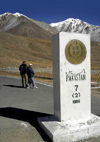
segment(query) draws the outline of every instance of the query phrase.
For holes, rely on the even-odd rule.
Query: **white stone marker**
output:
[[[61,32],[53,37],[53,69],[54,89],[54,109],[55,115],[58,119],[60,121],[66,121],[78,119],[82,119],[90,116],[91,109],[90,84],[90,73],[91,75],[90,68],[90,37],[89,35],[70,33]]]
[[[52,42],[53,48],[53,83],[54,87],[53,91],[54,97],[54,116],[50,117],[40,118],[38,119],[39,123],[47,133],[52,140],[54,142],[72,142],[91,137],[95,137],[100,135],[100,118],[92,114],[91,113],[91,82],[90,53],[90,35],[73,33],[68,33],[62,32],[53,36],[53,44]]]

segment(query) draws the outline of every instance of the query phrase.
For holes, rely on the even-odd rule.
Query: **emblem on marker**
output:
[[[67,45],[65,49],[65,54],[68,61],[73,64],[79,64],[83,62],[86,57],[86,48],[84,44],[80,41],[75,39],[76,40],[71,40]]]

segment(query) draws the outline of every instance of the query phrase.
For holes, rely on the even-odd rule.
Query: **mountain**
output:
[[[58,33],[58,31],[54,28],[53,28],[48,24],[46,22],[42,22],[35,20],[31,19],[33,22],[45,30],[50,32],[52,35],[53,33],[53,35]]]
[[[36,38],[49,39],[51,40],[52,39],[52,35],[57,34],[59,32],[63,32],[61,31],[68,32],[73,32],[86,34],[90,34],[91,36],[91,40],[94,41],[100,41],[100,26],[95,26],[85,22],[79,19],[76,19],[70,18],[64,21],[56,23],[51,23],[50,25],[44,22],[42,22],[29,18],[26,16],[22,14],[18,13],[14,13],[14,14],[8,12],[1,15],[0,16],[0,32],[7,32],[15,35],[24,36],[32,38]]]
[[[6,13],[5,13],[1,15],[0,16],[0,32],[6,32],[11,33],[15,35],[25,36],[27,37],[36,38],[51,39],[52,39],[52,35],[56,33],[57,33],[57,31],[49,25],[47,23],[43,22],[41,22],[31,19],[24,15],[19,13],[12,14],[8,12]]]
[[[40,27],[34,23],[27,19],[24,20],[26,21],[23,21],[19,24],[14,27],[7,30],[6,31],[6,32],[11,33],[15,35],[18,35],[32,38],[36,38],[51,39],[52,38],[52,34],[49,32]],[[20,19],[21,18],[22,20],[23,17],[18,18]]]
[[[90,34],[91,36],[91,40],[94,41],[100,41],[100,26],[95,26],[85,22],[79,19],[76,19],[70,18],[66,20],[61,22],[55,23],[51,23],[50,26],[54,28],[59,32],[73,32],[86,34]]]

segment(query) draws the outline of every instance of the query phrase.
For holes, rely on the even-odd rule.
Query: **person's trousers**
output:
[[[35,78],[28,78],[28,86],[29,88],[32,82],[33,87],[35,88],[36,87],[36,83],[34,79]]]
[[[23,86],[27,87],[28,79],[27,78],[27,74],[23,74],[25,75],[21,75],[22,83],[22,87],[25,87]]]

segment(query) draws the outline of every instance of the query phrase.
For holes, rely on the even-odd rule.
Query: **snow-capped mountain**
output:
[[[2,31],[6,32],[6,31],[11,29],[19,25],[23,22],[26,22],[27,20],[30,21],[30,22],[35,24],[46,31],[47,31],[52,34],[56,34],[58,32],[48,24],[44,22],[40,22],[27,17],[27,16],[24,15],[19,13],[18,12],[13,14],[8,12],[6,13],[5,13],[1,15],[0,16],[0,31]]]
[[[70,18],[66,20],[61,22],[55,23],[51,23],[50,26],[54,28],[59,32],[63,32],[61,31],[68,32],[74,32],[79,33],[90,34],[91,36],[91,40],[94,41],[100,41],[100,26],[95,26],[85,22],[79,19],[76,19]]]
[[[13,14],[8,12],[1,15],[0,16],[0,32],[8,32],[17,35],[33,37],[40,38],[46,38],[51,39],[52,35],[62,31],[67,32],[74,32],[79,33],[90,34],[91,36],[91,40],[94,41],[100,41],[100,26],[95,26],[78,19],[76,19],[70,18],[64,21],[56,23],[51,23],[49,26],[47,23],[43,22],[37,21],[26,16],[17,12]]]
[[[25,17],[25,16],[19,13],[16,13],[12,14],[8,12],[6,13],[5,13],[1,15],[0,16],[0,31],[5,31],[3,32],[7,31],[7,30],[12,28],[16,26],[22,22],[22,20],[18,18],[22,17],[21,16]]]

